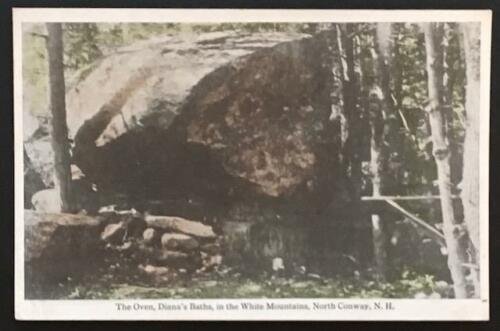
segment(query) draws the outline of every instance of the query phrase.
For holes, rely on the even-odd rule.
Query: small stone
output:
[[[210,280],[208,281],[204,281],[199,284],[203,286],[201,287],[213,287],[217,285],[218,283],[218,282],[214,280]]]
[[[144,266],[143,265],[139,265],[139,269],[149,275],[163,275],[168,273],[169,271],[169,269],[167,267],[159,266],[148,265]]]
[[[61,204],[59,196],[59,191],[55,189],[46,189],[36,192],[32,197],[31,202],[35,210],[39,212],[52,213],[61,213]]]
[[[203,271],[209,270],[221,265],[222,261],[222,256],[220,255],[216,255],[214,256],[208,256],[207,258],[202,261],[203,265]]]
[[[109,243],[113,244],[117,244],[121,242],[125,236],[126,230],[125,224],[121,222],[119,223],[108,224],[105,228],[101,235],[101,239]]]
[[[177,261],[188,259],[189,255],[183,252],[182,252],[166,250],[162,250],[158,257],[158,260],[162,262],[168,263],[173,262],[179,262]]]
[[[439,293],[435,292],[434,292],[430,294],[428,298],[431,299],[441,299],[441,295]]]
[[[220,245],[213,243],[209,243],[202,245],[200,248],[201,251],[210,254],[218,254],[216,253],[220,252]]]
[[[419,292],[415,294],[414,297],[416,299],[426,299],[427,297],[427,295],[426,294],[422,292]]]
[[[272,260],[272,269],[275,271],[283,270],[284,268],[284,263],[282,258],[277,257]]]
[[[216,256],[211,256],[209,260],[209,264],[212,265],[220,265],[222,262],[222,256],[220,255],[214,255]]]
[[[321,279],[321,276],[317,274],[313,273],[308,273],[307,276],[308,278],[315,279]]]
[[[187,251],[191,251],[199,247],[198,241],[192,237],[184,234],[174,233],[167,233],[162,236],[161,241],[163,247],[168,249],[175,250]]]
[[[311,286],[311,284],[307,282],[296,282],[291,284],[291,287],[295,289],[303,289],[309,287],[307,286]]]
[[[154,244],[154,243],[158,237],[158,233],[155,229],[151,228],[147,228],[143,233],[143,239],[144,243],[149,244]]]
[[[241,290],[246,293],[255,293],[261,291],[262,287],[258,284],[252,283],[248,284],[246,284],[241,287]]]
[[[125,251],[129,250],[132,246],[132,242],[128,241],[129,242],[126,242],[122,245],[115,248],[119,251]]]
[[[114,213],[115,213],[115,209],[116,205],[109,205],[101,207],[98,211],[99,214]]]
[[[313,112],[314,110],[314,108],[310,105],[309,105],[304,108],[305,112]]]

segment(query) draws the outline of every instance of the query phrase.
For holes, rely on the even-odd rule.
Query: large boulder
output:
[[[80,180],[73,180],[72,183],[71,188],[74,199],[76,210],[87,213],[94,214],[97,212],[99,204],[99,195],[94,191],[89,183],[84,179]],[[60,213],[62,209],[59,190],[55,188],[48,189],[45,189],[38,191],[31,196],[31,204],[34,209],[39,212],[50,213]]]
[[[191,93],[182,109],[178,125],[181,132],[185,132],[187,141],[205,146],[220,157],[224,170],[231,175],[253,184],[259,193],[274,197],[291,195],[297,187],[310,181],[309,186],[313,186],[325,154],[336,154],[334,149],[335,131],[330,122],[332,82],[332,40],[327,32],[314,37],[283,43],[237,59],[204,77]]]
[[[84,123],[101,112],[113,98],[123,98],[123,104],[117,116],[112,117],[99,134],[96,141],[98,146],[105,145],[130,130],[146,126],[168,129],[173,119],[178,114],[179,108],[194,86],[206,75],[216,69],[240,57],[251,53],[258,49],[267,48],[282,42],[303,38],[308,35],[296,33],[254,33],[250,34],[237,31],[225,31],[208,33],[187,33],[177,34],[138,43],[125,47],[94,64],[83,72],[67,95],[68,125],[71,136],[75,136],[77,132]]]
[[[101,223],[98,219],[84,215],[63,214],[49,213],[42,213],[29,210],[24,211],[25,262],[29,263],[36,260],[53,261],[58,261],[58,263],[76,262],[77,263],[83,260],[90,260],[94,253],[102,247],[102,243],[100,239]]]
[[[218,210],[231,199],[254,195],[266,198],[293,198],[298,195],[300,205],[323,204],[336,196],[339,175],[337,123],[329,120],[331,113],[332,69],[334,65],[335,37],[331,31],[313,37],[291,33],[261,33],[246,35],[235,32],[202,35],[190,40],[183,36],[169,37],[163,41],[130,49],[104,59],[88,76],[75,85],[68,95],[68,118],[70,130],[75,136],[74,160],[89,179],[97,184],[101,190],[123,191],[137,199],[149,199],[185,196],[197,196],[208,201],[205,210]]]
[[[34,299],[47,298],[46,288],[70,279],[77,279],[94,273],[102,267],[103,245],[99,235],[102,228],[101,223],[98,219],[83,215],[43,213],[28,210],[24,210],[24,235],[25,291],[26,297]]]

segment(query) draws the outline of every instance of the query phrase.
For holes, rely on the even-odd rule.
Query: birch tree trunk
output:
[[[55,187],[59,191],[61,212],[75,212],[74,207],[71,189],[71,175],[68,130],[66,120],[65,93],[65,82],[64,77],[63,54],[62,27],[60,23],[46,23],[48,33],[47,46],[49,65],[49,75],[50,105],[52,117],[52,128],[51,132],[52,138],[52,146],[54,153]]]
[[[372,189],[372,195],[375,197],[381,196],[382,186],[383,159],[381,137],[380,133],[383,129],[383,119],[377,115],[372,115],[371,128],[370,155],[371,157],[370,162]],[[386,238],[383,220],[379,214],[372,214],[371,217],[374,254],[377,276],[381,280],[385,280],[387,272],[387,253],[386,246],[387,238]],[[371,111],[377,106],[371,105]]]
[[[342,73],[341,77],[343,104],[341,116],[341,127],[342,149],[344,171],[348,174],[351,183],[350,188],[350,198],[355,203],[359,203],[361,192],[361,155],[360,138],[362,134],[360,131],[360,117],[357,94],[360,88],[359,81],[355,71],[356,53],[355,55],[354,35],[356,32],[356,26],[352,24],[337,25],[337,30],[339,53],[341,56],[341,67]]]
[[[360,63],[360,45],[356,35],[358,31],[358,24],[337,24],[335,33],[337,41],[338,54],[336,54],[339,65],[334,67],[334,88],[331,94],[332,100],[332,113],[333,117],[338,119],[340,125],[341,139],[341,150],[340,157],[342,172],[345,176],[346,180],[350,202],[349,207],[349,212],[351,219],[355,222],[361,223],[366,215],[361,205],[362,169],[361,171],[362,153],[364,149],[362,137],[363,137],[363,123],[360,104],[359,92],[361,89],[361,75],[355,71],[358,60]],[[358,251],[359,256],[363,255],[363,252]]]
[[[442,49],[443,25],[439,23],[422,23],[425,36],[426,57],[428,84],[428,94],[429,104],[427,109],[433,145],[433,154],[437,168],[439,189],[441,198],[441,203],[443,228],[448,254],[448,265],[454,285],[455,298],[467,298],[466,282],[463,264],[466,260],[466,251],[464,241],[463,229],[456,219],[453,206],[451,187],[450,160],[450,151],[446,135],[445,126],[445,120],[443,102],[443,72]]]
[[[463,164],[462,191],[461,195],[464,211],[464,219],[473,250],[473,263],[479,266],[480,238],[479,207],[479,136],[480,92],[480,23],[463,23],[461,27],[464,43],[466,71],[466,100],[465,104],[466,116],[466,130],[464,143]],[[479,296],[480,292],[479,283],[479,271],[475,276],[475,296]]]
[[[371,134],[370,165],[373,196],[381,196],[386,185],[387,179],[385,175],[387,158],[387,149],[384,145],[388,136],[395,133],[391,128],[391,121],[393,121],[390,88],[389,66],[390,56],[390,43],[391,27],[390,23],[377,23],[374,38],[375,49],[372,49],[372,57],[374,64],[374,86],[375,90],[370,93],[369,101]],[[387,235],[384,222],[379,214],[374,214],[371,216],[373,241],[374,247],[374,253],[378,277],[383,280],[387,277]]]

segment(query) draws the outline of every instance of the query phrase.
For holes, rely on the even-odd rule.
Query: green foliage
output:
[[[122,47],[138,41],[160,36],[170,35],[181,32],[186,33],[201,33],[232,30],[245,31],[249,33],[263,31],[293,31],[305,33],[313,33],[326,27],[315,23],[236,23],[202,24],[156,23],[65,23],[63,27],[64,31],[64,55],[66,79],[69,87],[76,74],[80,79],[91,71],[94,63],[107,54],[111,53]],[[25,100],[25,109],[32,114],[44,116],[49,116],[47,106],[48,102],[47,97],[48,90],[47,81],[48,72],[45,41],[43,37],[46,33],[44,23],[24,24],[23,35],[23,88]]]
[[[45,39],[42,37],[45,32],[43,26],[39,24],[25,24],[23,27],[23,51],[22,55],[23,67],[23,97],[24,109],[35,116],[48,113],[47,105],[48,101],[47,97],[48,89],[48,65],[46,57],[46,47]]]
[[[430,134],[424,109],[427,102],[427,85],[424,37],[418,24],[396,23],[392,25],[392,55],[391,86],[400,128],[399,136],[392,137],[392,141],[399,146],[390,146],[393,152],[388,173],[393,174],[393,181],[399,185],[395,194],[422,194],[433,190],[432,183],[436,176],[435,166],[432,160],[432,149],[429,138]],[[303,23],[231,23],[209,24],[149,23],[65,23],[64,28],[64,38],[66,77],[67,85],[71,86],[75,78],[79,80],[92,71],[98,60],[122,47],[145,39],[182,33],[202,33],[233,30],[244,31],[248,33],[263,31],[288,31],[312,33],[331,28],[331,24]],[[448,102],[452,110],[447,122],[453,152],[452,163],[453,182],[457,184],[460,180],[462,145],[464,133],[464,88],[465,76],[464,63],[456,24],[446,24],[445,55],[446,81],[450,96]],[[44,24],[26,24],[23,36],[23,80],[25,109],[32,114],[48,116],[47,101],[47,64],[45,42],[41,35],[45,34]],[[372,64],[370,49],[373,45],[373,24],[357,24],[360,61],[356,70],[361,75],[365,85],[370,85],[374,78],[368,69]],[[363,108],[363,102],[359,103],[358,107]]]
[[[64,50],[65,56],[64,60],[66,68],[73,70],[77,70],[95,61],[103,54],[99,46],[98,39],[99,31],[97,23],[65,23],[63,28],[64,34]]]
[[[403,298],[426,297],[439,294],[440,298],[449,296],[448,285],[444,281],[437,282],[432,276],[413,272],[405,271],[398,280],[391,283],[383,283],[368,279],[322,278],[299,278],[295,277],[287,278],[271,276],[260,276],[256,278],[249,278],[236,274],[228,275],[221,277],[215,274],[207,275],[197,279],[181,279],[173,280],[166,284],[148,285],[132,281],[128,282],[114,282],[112,276],[106,280],[96,280],[84,282],[69,281],[61,284],[51,294],[53,299],[128,299],[132,298],[151,299],[171,298],[175,299],[188,298],[348,298]]]

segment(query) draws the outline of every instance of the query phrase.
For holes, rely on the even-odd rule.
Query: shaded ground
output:
[[[149,284],[139,275],[125,279],[116,279],[116,275],[108,274],[83,280],[74,280],[70,278],[51,289],[45,289],[51,292],[47,299],[171,299],[194,298],[200,299],[207,298],[429,298],[433,299],[451,297],[451,287],[444,281],[435,281],[431,275],[419,275],[412,272],[403,272],[401,279],[388,283],[367,279],[337,277],[339,278],[323,278],[317,275],[305,275],[286,277],[275,275],[263,274],[257,277],[248,277],[236,272],[227,271],[195,276],[179,276],[166,283],[153,284],[149,280]]]

